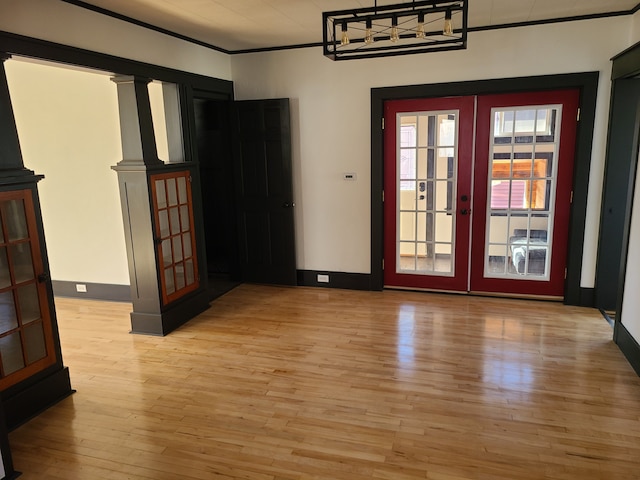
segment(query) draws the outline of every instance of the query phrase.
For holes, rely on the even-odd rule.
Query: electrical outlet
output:
[[[76,291],[80,293],[86,293],[87,291],[87,289],[86,284],[76,284]]]
[[[329,283],[329,275],[327,274],[318,274],[317,277],[317,282],[322,283]]]

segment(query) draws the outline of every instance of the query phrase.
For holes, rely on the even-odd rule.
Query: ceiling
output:
[[[374,0],[93,0],[83,1],[63,0],[77,5],[94,6],[218,47],[228,51],[268,48],[322,42],[322,12],[327,11],[369,7],[374,6]],[[550,19],[619,12],[630,12],[636,8],[639,0],[469,0],[468,27],[483,27],[522,22],[541,21]],[[398,0],[378,0],[378,6],[409,2]]]

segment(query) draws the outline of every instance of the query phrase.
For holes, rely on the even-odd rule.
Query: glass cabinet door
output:
[[[53,364],[55,360],[51,320],[49,311],[43,264],[39,246],[31,190],[23,190],[0,193],[0,390],[3,390]]]
[[[163,303],[165,305],[198,288],[199,280],[197,268],[195,236],[194,235],[190,173],[185,171],[164,174],[152,175],[151,181],[155,226],[155,233],[162,291]]]

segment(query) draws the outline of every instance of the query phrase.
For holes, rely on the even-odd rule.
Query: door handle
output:
[[[471,210],[469,209],[461,209],[459,214],[466,215],[471,213]]]
[[[37,278],[38,282],[43,283],[47,282],[49,279],[49,274],[47,273],[42,273],[37,276]]]
[[[295,207],[295,203],[293,202],[285,202],[282,206],[282,208],[290,208]]]

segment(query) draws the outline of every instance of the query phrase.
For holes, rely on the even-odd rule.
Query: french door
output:
[[[459,260],[468,257],[470,234],[469,216],[471,195],[474,103],[474,97],[454,97],[417,100],[402,100],[385,103],[385,167],[384,188],[385,234],[384,277],[385,285],[392,286],[462,291],[467,289],[468,262]]]
[[[579,96],[577,89],[545,92],[391,101],[385,104],[385,219],[384,286],[563,297],[577,111]]]

